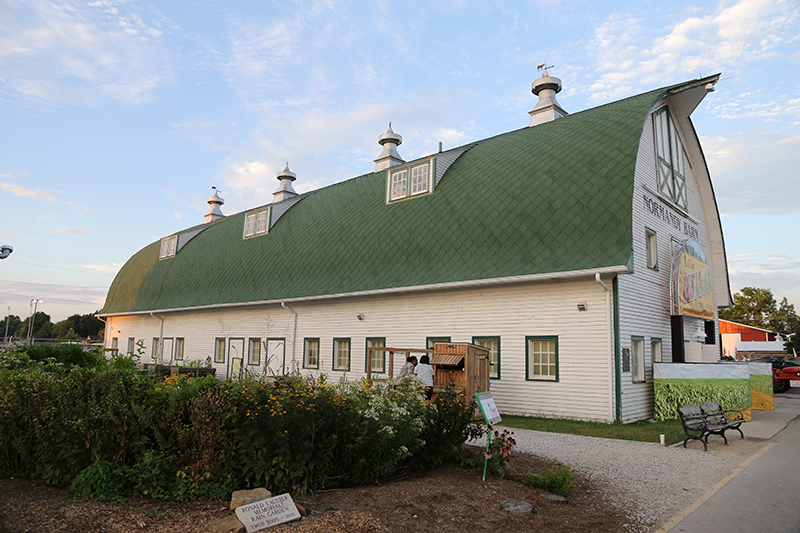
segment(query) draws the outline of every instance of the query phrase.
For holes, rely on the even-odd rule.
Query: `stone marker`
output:
[[[211,521],[206,524],[205,528],[208,533],[242,533],[246,530],[244,526],[235,516],[232,515]]]
[[[229,510],[233,511],[238,507],[245,504],[266,499],[272,496],[271,492],[264,488],[256,488],[256,489],[236,491],[232,493]]]
[[[521,514],[532,513],[533,511],[533,506],[529,503],[523,501],[508,500],[501,502],[501,507],[506,510],[515,513]]]
[[[236,515],[241,523],[245,526],[247,533],[252,533],[273,526],[301,518],[297,508],[294,503],[290,495],[287,493],[271,498],[240,506],[235,509]]]
[[[554,494],[545,493],[541,493],[541,496],[549,500],[554,503],[562,504],[566,504],[568,503],[568,499],[562,496]]]

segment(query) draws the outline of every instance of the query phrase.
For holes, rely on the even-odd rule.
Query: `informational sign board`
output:
[[[711,269],[700,244],[695,239],[689,239],[675,247],[671,268],[673,302],[677,308],[677,314],[705,319],[713,321],[715,307]]]
[[[247,533],[253,533],[277,525],[294,520],[300,519],[300,515],[290,495],[286,493],[278,496],[244,505],[236,508],[235,512],[239,520],[245,527]]]
[[[500,413],[490,392],[481,392],[476,394],[476,398],[477,400],[485,420],[488,425],[492,426],[502,421]]]

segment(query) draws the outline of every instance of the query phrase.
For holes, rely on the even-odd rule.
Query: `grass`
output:
[[[501,425],[510,428],[526,429],[547,432],[579,435],[622,440],[630,440],[656,443],[660,442],[659,435],[664,433],[666,445],[670,445],[685,440],[685,435],[679,420],[653,421],[642,421],[629,424],[593,422],[504,415]]]

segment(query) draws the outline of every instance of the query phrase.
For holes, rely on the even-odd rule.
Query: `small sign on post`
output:
[[[485,482],[488,464],[492,433],[491,430],[493,425],[502,421],[500,413],[490,392],[481,392],[476,394],[476,398],[486,423],[489,427],[489,432],[487,436],[487,441],[483,475],[483,479]]]
[[[252,533],[273,526],[294,520],[300,519],[300,514],[291,497],[288,493],[286,493],[278,496],[244,505],[236,508],[235,512],[239,520],[245,527],[247,533]]]

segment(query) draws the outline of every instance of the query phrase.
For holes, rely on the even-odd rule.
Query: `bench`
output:
[[[690,404],[677,408],[687,438],[682,442],[685,449],[689,440],[700,440],[704,446],[704,452],[708,449],[708,437],[713,434],[722,436],[727,446],[728,442],[724,432],[729,429],[736,429],[744,439],[743,431],[739,428],[744,421],[744,415],[739,411],[723,411],[717,402],[705,401],[702,406]]]

